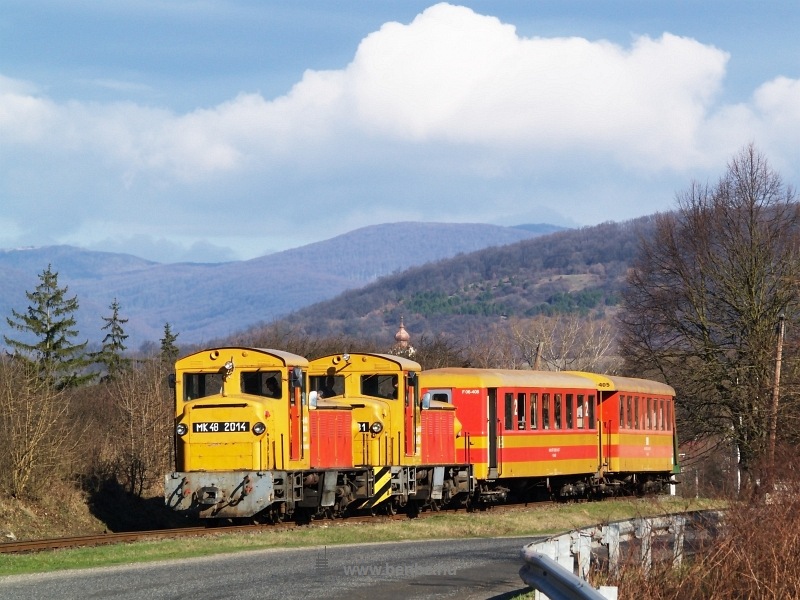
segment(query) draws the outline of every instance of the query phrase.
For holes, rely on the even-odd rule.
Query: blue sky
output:
[[[481,222],[505,225],[546,222],[575,227],[624,220],[673,208],[675,195],[694,179],[712,182],[723,174],[727,160],[752,141],[788,183],[796,185],[800,169],[800,59],[796,30],[800,20],[800,2],[695,0],[482,1],[442,4],[413,1],[129,0],[0,0],[0,248],[61,244],[128,253],[163,262],[242,260],[325,239],[370,224],[399,221]]]

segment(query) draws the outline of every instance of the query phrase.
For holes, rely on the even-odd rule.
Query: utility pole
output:
[[[776,441],[777,422],[779,402],[779,392],[783,344],[785,327],[785,317],[783,313],[779,314],[778,334],[774,381],[769,427],[768,466],[768,484],[767,493],[774,492],[775,453]]]

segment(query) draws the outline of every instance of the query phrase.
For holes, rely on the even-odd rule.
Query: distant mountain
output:
[[[0,252],[0,316],[11,316],[11,309],[24,313],[29,303],[24,293],[33,291],[39,282],[38,275],[49,265],[58,273],[60,286],[68,286],[68,296],[77,296],[80,306],[78,317],[79,341],[88,340],[98,346],[104,336],[102,318],[110,316],[110,305],[116,297],[121,307],[120,316],[129,320],[124,327],[129,349],[137,349],[144,342],[157,342],[163,334],[164,323],[169,322],[180,343],[198,344],[224,337],[261,322],[267,322],[314,303],[333,298],[346,290],[361,287],[381,277],[423,264],[493,246],[502,246],[562,229],[551,225],[508,227],[478,224],[454,224],[406,222],[365,227],[324,241],[246,261],[211,264],[180,263],[162,264],[123,254],[89,251],[67,246],[6,250]],[[4,317],[0,323],[0,334],[15,337],[19,332],[11,332]]]
[[[524,224],[512,226],[517,229],[522,229],[538,235],[543,235],[556,232],[557,231],[562,231],[569,228],[556,226],[548,224]]]

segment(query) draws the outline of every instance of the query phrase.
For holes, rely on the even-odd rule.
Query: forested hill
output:
[[[311,335],[345,335],[378,340],[392,339],[402,316],[407,329],[417,335],[434,336],[442,332],[460,336],[502,318],[573,312],[603,314],[619,307],[626,273],[638,248],[640,235],[648,235],[654,225],[652,216],[634,220],[558,232],[500,247],[495,247],[409,269],[401,273],[382,278],[362,288],[346,292],[333,299],[303,308],[289,317],[291,326]]]

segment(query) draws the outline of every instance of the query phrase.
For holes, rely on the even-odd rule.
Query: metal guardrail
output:
[[[659,561],[670,560],[674,566],[680,565],[686,555],[716,537],[723,523],[723,513],[719,511],[694,511],[694,512],[651,518],[640,518],[577,530],[524,546],[521,553],[526,563],[520,571],[520,576],[527,585],[543,593],[552,600],[591,600],[616,598],[616,588],[609,587],[596,590],[586,581],[591,567],[606,568],[611,575],[617,574],[623,561],[636,560],[641,568],[649,572],[655,559]]]
[[[543,593],[551,600],[608,600],[609,596],[595,589],[585,580],[578,577],[554,560],[544,554],[534,551],[524,551],[526,563],[520,571],[520,576],[527,585]]]

